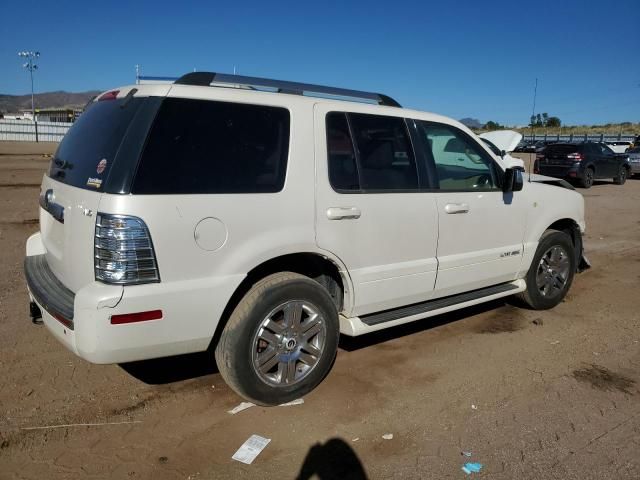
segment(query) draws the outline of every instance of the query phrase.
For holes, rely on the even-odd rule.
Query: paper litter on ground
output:
[[[482,464],[478,463],[465,463],[463,467],[462,468],[463,471],[468,475],[472,473],[476,473],[480,472],[483,466]]]
[[[252,407],[256,405],[250,402],[241,402],[240,404],[235,407],[231,410],[228,411],[229,414],[236,414],[242,411]]]
[[[393,439],[393,434],[389,433],[390,434],[386,434],[382,435],[382,438],[386,440],[390,440]]]
[[[283,404],[278,405],[282,407],[286,406],[290,406],[299,405],[304,403],[304,399],[300,398]]]
[[[248,465],[252,463],[255,459],[268,444],[272,440],[254,434],[246,440],[243,444],[235,453],[231,458],[235,460]]]

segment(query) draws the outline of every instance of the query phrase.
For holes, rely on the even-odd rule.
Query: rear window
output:
[[[121,99],[100,101],[91,103],[66,134],[59,146],[52,160],[49,173],[51,178],[71,186],[94,190],[102,191],[120,145],[132,119],[142,103],[142,98],[125,97]]]
[[[276,107],[189,99],[167,98],[163,102],[150,132],[133,184],[132,193],[143,194],[264,193],[281,191],[284,185],[288,152],[290,119],[288,110]]]
[[[546,147],[545,153],[562,154],[568,154],[576,152],[580,152],[582,149],[582,145],[560,144],[553,144]]]

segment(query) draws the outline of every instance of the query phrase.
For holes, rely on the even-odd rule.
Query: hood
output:
[[[571,190],[576,190],[570,183],[563,179],[536,174],[525,173],[523,175],[523,179],[526,183],[527,181],[544,184],[556,186],[564,188]]]
[[[499,150],[507,152],[512,152],[516,147],[523,137],[522,134],[515,131],[507,130],[499,130],[480,134],[479,137],[484,138],[494,144]]]

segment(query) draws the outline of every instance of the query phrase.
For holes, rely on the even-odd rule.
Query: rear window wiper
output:
[[[73,168],[73,164],[57,157],[52,160],[55,166],[55,167],[61,170],[65,170],[66,169],[70,170]]]

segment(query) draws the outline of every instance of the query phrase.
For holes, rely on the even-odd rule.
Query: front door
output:
[[[432,297],[437,271],[436,251],[438,226],[435,194],[420,192],[421,181],[404,118],[357,113],[359,106],[353,106],[353,113],[333,112],[327,105],[315,105],[316,193],[316,240],[319,247],[338,257],[346,265],[354,287],[353,301],[346,314],[361,315],[423,301]]]
[[[525,208],[523,196],[516,193],[504,194],[499,187],[501,169],[488,152],[481,147],[471,136],[453,126],[430,122],[418,122],[418,135],[424,145],[428,161],[433,162],[438,178],[437,206],[439,221],[439,232],[437,254],[439,265],[434,297],[446,296],[513,280],[520,268],[523,252],[523,241],[525,226]]]

